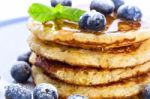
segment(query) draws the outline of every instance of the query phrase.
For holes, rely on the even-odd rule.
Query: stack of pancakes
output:
[[[147,85],[150,81],[150,26],[145,21],[137,22],[127,22],[112,18],[108,16],[106,30],[100,32],[94,33],[81,31],[76,23],[65,21],[61,21],[59,28],[53,22],[41,23],[34,21],[30,21],[27,26],[32,33],[28,40],[29,45],[33,52],[30,58],[30,62],[33,64],[32,71],[32,76],[34,80],[35,84],[44,83],[50,83],[56,86],[59,92],[60,98],[65,98],[72,94],[78,94],[89,97],[89,99],[114,98],[136,98],[142,91],[145,85]]]

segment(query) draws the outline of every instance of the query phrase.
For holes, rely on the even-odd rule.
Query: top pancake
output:
[[[119,47],[132,45],[132,44],[146,40],[150,38],[150,23],[143,20],[140,22],[134,22],[124,21],[117,19],[113,17],[107,16],[107,25],[105,30],[100,32],[94,33],[82,31],[79,29],[78,28],[78,24],[66,21],[58,21],[59,25],[60,23],[59,30],[58,27],[53,22],[48,22],[43,24],[39,22],[34,21],[30,21],[28,24],[28,27],[31,32],[40,39],[44,41],[51,41],[57,43],[74,47],[80,47],[90,49],[107,49]]]

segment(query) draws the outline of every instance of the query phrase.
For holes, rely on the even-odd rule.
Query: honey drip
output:
[[[117,17],[111,16],[106,16],[107,23],[106,26],[105,30],[97,32],[96,31],[96,35],[98,33],[103,33],[101,32],[106,33],[112,32],[111,33],[115,32],[113,33],[118,32],[124,32],[122,33],[129,31],[138,30],[141,26],[141,22],[139,21],[140,22],[130,21],[126,21],[115,18]],[[67,30],[76,32],[80,32],[81,30],[79,28],[78,23],[73,22],[66,20],[58,20],[54,22],[52,23],[54,24],[50,23],[46,23],[43,25],[47,26],[51,26],[52,28],[52,25],[55,25],[55,30]],[[88,30],[87,32],[89,32]]]

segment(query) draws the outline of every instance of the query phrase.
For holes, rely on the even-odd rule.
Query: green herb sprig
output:
[[[30,16],[31,17],[35,20],[43,23],[49,21],[53,21],[61,19],[66,19],[74,22],[78,22],[81,15],[85,13],[85,11],[80,9],[70,7],[64,6],[63,6],[60,4],[59,4],[55,7],[50,7],[42,4],[36,3],[34,3],[29,7],[28,12]]]

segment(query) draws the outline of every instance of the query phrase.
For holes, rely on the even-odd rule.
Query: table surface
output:
[[[3,96],[3,92],[4,92],[3,88],[5,84],[10,84],[7,82],[13,82],[13,80],[10,75],[10,69],[13,63],[15,63],[18,55],[25,52],[29,50],[28,44],[27,43],[27,39],[30,34],[26,27],[27,19],[28,19],[27,17],[23,17],[11,20],[5,21],[4,20],[1,22],[2,17],[4,17],[5,16],[0,17],[0,35],[1,33],[0,40],[0,61],[1,59],[0,64],[1,67],[0,72],[0,99],[4,99]],[[126,0],[129,2],[127,3],[133,4],[131,3],[138,5],[142,10],[144,14],[144,16],[150,16],[150,12],[149,11],[150,7],[149,4],[150,1],[146,0],[131,0],[133,1]],[[89,4],[90,0],[87,2],[81,2],[81,0],[73,0],[74,3],[73,3],[75,7],[78,6],[83,8],[85,9],[89,8],[87,6],[83,6]],[[19,15],[17,16],[25,16],[26,14],[24,13]],[[1,3],[0,5],[0,12],[1,10]],[[32,85],[29,81],[28,84],[30,84]],[[32,0],[30,1],[34,2]],[[12,17],[17,17],[15,16],[14,16]],[[18,9],[17,11],[19,12]],[[24,9],[23,11],[25,11]],[[40,1],[41,2],[40,0],[38,2]]]

